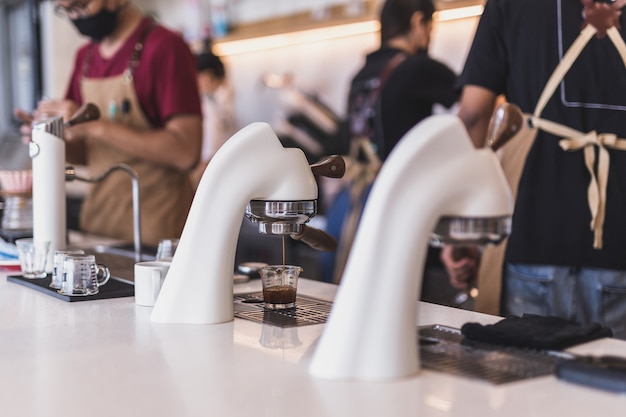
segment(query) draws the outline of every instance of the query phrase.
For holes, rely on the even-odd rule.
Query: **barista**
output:
[[[623,81],[626,58],[626,16],[623,12],[626,1],[490,0],[486,3],[461,79],[463,86],[459,115],[465,122],[475,145],[481,148],[496,98],[500,94],[532,116],[510,143],[501,156],[509,180],[517,192],[511,234],[497,264],[486,262],[485,254],[495,253],[486,247],[481,260],[480,293],[476,308],[484,312],[520,316],[528,314],[558,317],[584,324],[598,323],[612,329],[615,337],[626,339],[626,219],[625,215],[626,150],[626,85]],[[473,275],[466,258],[457,261],[444,256],[450,275],[460,286]]]
[[[66,120],[85,102],[92,102],[99,107],[102,115],[99,120],[70,127],[65,130],[68,163],[87,165],[91,177],[99,176],[111,165],[122,163],[130,165],[139,175],[141,202],[142,243],[154,245],[162,238],[180,236],[194,194],[188,173],[197,163],[200,156],[202,129],[202,112],[197,90],[195,61],[193,55],[181,37],[157,24],[129,0],[86,0],[78,1],[60,0],[54,2],[55,12],[69,19],[81,34],[92,39],[77,52],[69,85],[64,99],[40,101],[35,113],[41,112],[62,114]],[[82,231],[131,241],[133,228],[131,181],[126,173],[115,172],[89,190],[81,209],[80,226]],[[17,115],[29,121],[24,112],[16,111]]]

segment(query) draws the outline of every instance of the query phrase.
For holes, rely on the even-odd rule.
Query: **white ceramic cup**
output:
[[[146,306],[154,306],[156,302],[171,263],[163,261],[148,261],[146,262],[140,262],[135,264],[134,269],[135,301],[137,305]]]

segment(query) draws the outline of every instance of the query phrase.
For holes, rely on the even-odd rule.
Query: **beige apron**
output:
[[[533,143],[539,129],[563,138],[558,144],[566,151],[584,150],[585,165],[592,177],[588,188],[588,202],[592,217],[590,227],[594,232],[594,248],[601,249],[609,163],[609,155],[606,147],[622,150],[626,150],[626,140],[617,138],[615,134],[599,134],[594,131],[586,133],[540,118],[543,109],[565,75],[588,42],[597,32],[596,28],[589,23],[581,32],[552,74],[543,91],[532,115],[525,115],[526,122],[520,132],[499,150],[503,170],[511,187],[514,196],[517,196],[518,185],[528,152]],[[476,299],[475,306],[476,311],[497,315],[500,314],[500,299],[504,261],[507,240],[497,246],[488,246],[484,248],[478,275],[479,294]],[[626,45],[615,26],[607,29],[607,34],[618,51],[626,67]],[[599,151],[597,174],[594,168],[595,160],[595,152],[594,147],[598,147]]]
[[[193,198],[193,191],[188,175],[172,168],[157,165],[125,153],[104,143],[88,143],[86,157],[90,175],[94,177],[100,176],[106,169],[115,164],[124,163],[132,167],[137,172],[140,191],[140,205],[142,244],[157,245],[160,239],[180,236]],[[86,232],[129,241],[133,241],[133,221],[132,184],[131,179],[126,172],[115,171],[91,188],[83,204],[80,219],[81,229]],[[139,61],[144,40],[152,26],[149,26],[140,37],[127,69],[122,75],[104,78],[82,78],[81,83],[81,92],[84,102],[92,102],[100,108],[103,115],[132,128],[142,130],[150,130],[152,126],[142,111],[136,95],[133,80],[133,71]],[[86,60],[86,69],[90,63],[89,55]],[[151,146],[147,140],[146,146]]]

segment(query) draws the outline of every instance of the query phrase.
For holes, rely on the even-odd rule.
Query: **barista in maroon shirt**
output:
[[[129,0],[88,0],[78,1],[60,0],[54,2],[56,12],[67,17],[81,34],[92,39],[78,51],[65,99],[42,101],[36,112],[59,112],[67,120],[84,102],[92,102],[100,108],[101,119],[65,129],[68,162],[87,165],[92,176],[98,176],[113,164],[123,163],[130,165],[139,176],[141,203],[142,242],[155,245],[162,238],[180,236],[193,195],[188,173],[197,163],[200,157],[202,126],[202,110],[197,90],[195,61],[191,52],[181,37],[154,22]],[[126,174],[116,173],[93,187],[86,197],[82,208],[80,226],[86,232],[128,240],[132,239],[132,201],[131,182]]]

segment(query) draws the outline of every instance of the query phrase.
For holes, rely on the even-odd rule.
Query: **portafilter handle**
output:
[[[301,241],[314,249],[322,251],[335,251],[338,245],[337,241],[333,236],[322,230],[306,225],[302,225],[302,232],[290,234],[291,238]]]
[[[85,103],[73,114],[67,122],[65,122],[64,127],[70,127],[82,123],[96,120],[100,118],[100,113],[99,109],[95,104],[91,103]]]
[[[324,176],[332,178],[341,178],[345,173],[346,166],[345,161],[342,156],[338,155],[332,155],[326,157],[319,161],[309,166],[310,167],[314,175]]]

